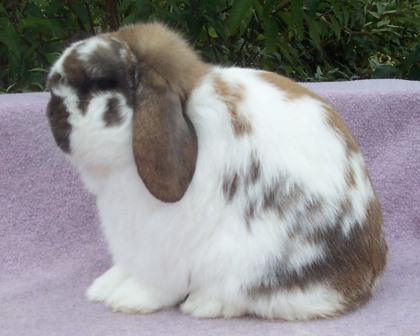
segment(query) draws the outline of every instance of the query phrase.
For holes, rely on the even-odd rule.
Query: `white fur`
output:
[[[90,56],[96,51],[98,47],[109,48],[110,48],[109,44],[103,39],[98,37],[91,37],[91,38],[84,40],[82,45],[77,49],[77,52],[81,60],[88,61]]]
[[[84,116],[78,111],[75,93],[58,88],[56,93],[65,96],[65,103],[71,112],[71,160],[78,168],[86,185],[96,196],[102,227],[116,266],[127,274],[127,279],[113,268],[94,282],[87,294],[90,299],[104,301],[115,310],[148,312],[179,303],[189,294],[188,300],[181,306],[184,312],[200,317],[237,316],[248,312],[271,318],[301,319],[333,314],[342,307],[343,298],[327,284],[314,284],[303,290],[298,289],[278,291],[268,298],[251,299],[246,293],[246,288],[259,281],[270,258],[288,253],[289,263],[287,267],[296,270],[324,256],[323,245],[290,240],[287,231],[297,215],[293,212],[287,213],[282,220],[271,211],[263,212],[251,222],[251,234],[245,227],[243,213],[249,199],[254,199],[257,207],[261,207],[262,191],[281,176],[286,177],[283,188],[287,191],[295,183],[302,185],[306,192],[325,201],[323,214],[327,219],[335,214],[334,204],[343,199],[347,191],[344,177],[347,165],[346,151],[341,138],[328,124],[323,104],[309,96],[289,101],[285,94],[261,79],[255,70],[214,68],[193,92],[187,104],[187,112],[196,130],[199,148],[195,175],[184,197],[178,203],[164,203],[152,197],[138,175],[132,152],[131,112],[123,97],[111,92],[93,98]],[[240,137],[234,135],[227,107],[216,94],[213,83],[216,74],[231,86],[241,84],[245,90],[245,98],[239,105],[239,114],[247,118],[252,126],[251,134]],[[363,173],[364,162],[359,154],[350,159],[356,175],[356,184],[350,194],[355,208],[343,228],[346,233],[365,214],[367,202],[373,195],[369,182],[365,180]],[[251,153],[257,156],[262,166],[260,180],[243,193],[241,184],[234,199],[229,203],[222,191],[223,177],[233,173],[245,174],[249,170]],[[121,126],[105,127],[102,118],[107,99],[112,96],[118,97],[125,117]],[[310,223],[304,229],[309,231],[331,223],[327,220]],[[95,39],[84,47],[82,54],[89,54],[95,47]]]
[[[105,301],[128,277],[127,273],[117,266],[113,266],[113,267],[96,279],[88,289],[86,292],[86,295],[90,301],[99,302]]]
[[[291,320],[304,320],[314,316],[321,317],[326,317],[335,315],[342,307],[344,300],[340,294],[333,289],[321,284],[312,284],[303,290],[298,288],[296,289],[274,293],[269,297],[260,297],[251,304],[253,313],[271,319],[281,317]]]
[[[307,266],[323,258],[325,254],[324,247],[320,244],[311,243],[301,238],[296,238],[291,240],[290,244],[292,245],[291,250],[287,252],[290,253],[290,257],[288,261],[288,268],[291,270],[297,270],[298,272],[305,266]]]

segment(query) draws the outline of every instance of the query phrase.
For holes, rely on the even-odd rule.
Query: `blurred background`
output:
[[[141,21],[157,19],[179,30],[208,62],[251,67],[274,71],[300,81],[324,81],[375,78],[398,78],[420,80],[420,0],[284,0],[128,0],[84,1],[46,0],[16,1],[0,1],[0,92],[20,92],[44,90],[45,78],[49,68],[64,48],[72,42],[98,33],[116,29],[120,26]]]

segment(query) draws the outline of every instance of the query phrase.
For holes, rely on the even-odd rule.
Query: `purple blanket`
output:
[[[311,84],[305,84],[331,102],[344,117],[360,144],[383,208],[386,231],[390,249],[388,266],[383,279],[372,300],[361,309],[338,319],[303,322],[266,321],[249,318],[226,320],[200,320],[185,316],[174,310],[144,316],[113,313],[100,304],[89,303],[84,297],[85,289],[95,277],[107,269],[110,263],[105,245],[101,238],[93,198],[84,191],[80,180],[53,142],[45,116],[45,108],[48,98],[47,93],[0,95],[0,336],[129,335],[307,335],[338,335],[357,336],[385,335],[410,336],[420,335],[420,82],[395,80],[369,80],[364,81]]]

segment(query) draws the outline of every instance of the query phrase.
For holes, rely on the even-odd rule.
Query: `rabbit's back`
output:
[[[260,303],[284,293],[279,299],[286,306],[290,303],[290,312],[282,306],[265,311],[267,302],[259,308],[255,304],[255,313],[271,317],[302,318],[335,314],[355,307],[366,299],[385,265],[386,245],[383,237],[381,212],[367,172],[363,158],[353,137],[340,118],[330,106],[315,95],[291,81],[277,75],[256,70],[232,68],[216,68],[206,76],[191,96],[187,111],[198,135],[199,151],[196,172],[187,196],[204,202],[197,208],[212,209],[206,215],[214,220],[206,224],[201,221],[196,225],[210,225],[214,230],[204,246],[205,255],[197,253],[197,264],[212,265],[214,277],[211,282],[236,282],[247,295]],[[314,306],[325,306],[324,312],[299,311],[298,297],[305,301],[305,295],[321,298]],[[193,279],[202,278],[202,269],[197,266],[198,274]],[[209,279],[203,277],[202,281],[208,284]]]

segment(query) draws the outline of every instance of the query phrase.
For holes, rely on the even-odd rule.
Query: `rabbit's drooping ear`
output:
[[[135,99],[135,110],[133,120],[133,146],[134,156],[138,171],[147,189],[158,199],[167,202],[174,202],[180,200],[186,191],[192,179],[194,173],[197,155],[197,140],[194,128],[184,112],[181,99],[159,76],[152,78],[148,77],[140,87]]]
[[[117,38],[126,42],[136,59],[136,92],[134,102],[133,131],[133,144],[134,156],[138,171],[144,183],[150,192],[158,199],[168,202],[175,202],[182,198],[192,180],[195,168],[197,156],[197,140],[194,128],[184,110],[184,105],[198,81],[208,72],[208,65],[202,62],[195,52],[181,36],[161,24],[154,22],[123,27],[116,34]]]

